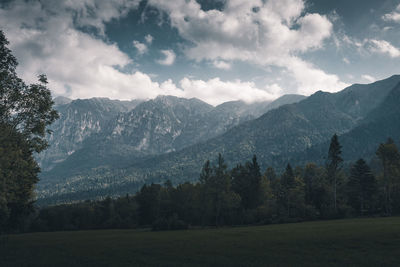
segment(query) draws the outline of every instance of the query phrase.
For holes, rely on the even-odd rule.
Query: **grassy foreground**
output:
[[[215,229],[160,232],[155,232],[132,230],[111,230],[41,233],[14,235],[0,241],[0,266],[264,266],[268,265],[281,266],[400,266],[400,217],[383,218],[342,220],[276,225]]]

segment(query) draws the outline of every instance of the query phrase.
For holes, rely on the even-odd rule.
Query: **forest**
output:
[[[244,225],[255,225],[356,217],[400,215],[400,154],[394,141],[390,138],[384,143],[380,144],[376,151],[376,156],[381,166],[373,172],[365,160],[359,159],[348,170],[343,167],[342,150],[338,137],[334,134],[329,147],[325,166],[319,166],[314,163],[293,167],[288,163],[283,174],[277,174],[271,167],[261,172],[256,155],[249,161],[228,169],[221,153],[213,164],[208,159],[204,164],[197,183],[185,183],[174,186],[168,180],[163,184],[144,185],[135,195],[128,195],[115,199],[109,198],[99,201],[90,201],[46,207],[36,211],[30,218],[25,230],[30,231],[52,231],[67,230],[133,228],[150,227],[154,230],[165,230],[186,229],[192,227],[214,227]]]

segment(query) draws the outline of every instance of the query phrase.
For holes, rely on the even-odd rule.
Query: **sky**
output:
[[[400,0],[245,0],[20,0],[0,0],[0,27],[10,42],[9,46],[19,62],[18,73],[27,83],[36,82],[38,74],[47,74],[52,95],[73,98],[107,97],[113,99],[150,99],[160,95],[172,95],[188,98],[195,97],[214,105],[233,100],[242,100],[248,102],[273,100],[284,94],[298,94],[309,95],[317,91],[337,92],[354,83],[368,83],[400,73]]]

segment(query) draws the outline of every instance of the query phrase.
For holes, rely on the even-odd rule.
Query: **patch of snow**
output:
[[[144,149],[148,147],[148,140],[145,136],[141,141],[139,145],[138,145],[136,149],[139,150],[139,151]]]
[[[121,131],[122,132],[124,128],[122,127],[120,126],[122,125],[117,125],[114,129],[112,133],[112,135],[121,135]]]

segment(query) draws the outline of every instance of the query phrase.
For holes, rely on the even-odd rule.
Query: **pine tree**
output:
[[[341,146],[338,140],[338,137],[335,133],[331,139],[326,166],[327,176],[332,186],[333,190],[333,204],[335,212],[337,211],[337,196],[338,176],[339,172],[341,169],[341,165],[343,161],[342,157],[341,156],[342,151],[341,150]]]
[[[201,207],[201,221],[203,226],[205,226],[208,217],[212,208],[211,207],[212,205],[210,201],[214,194],[214,189],[212,185],[212,181],[213,171],[209,160],[207,160],[203,166],[203,167],[200,174],[200,179],[199,179],[201,187],[201,196],[200,196],[202,204]]]
[[[135,199],[139,205],[139,211],[138,209],[140,221],[141,225],[148,225],[152,224],[155,220],[159,218],[160,212],[160,195],[162,187],[158,184],[152,184],[150,185],[144,185],[138,193],[136,194]]]
[[[261,203],[262,199],[262,191],[261,184],[262,178],[259,165],[257,161],[257,157],[254,155],[251,162],[246,162],[245,166],[239,165],[233,169],[231,173],[232,179],[232,187],[234,191],[240,195],[242,202],[242,206],[246,209],[253,209],[257,207]]]
[[[282,176],[281,181],[282,185],[287,189],[293,188],[294,187],[295,179],[294,173],[292,168],[290,164],[291,163],[288,163],[285,171]]]
[[[256,208],[261,203],[262,199],[262,189],[261,187],[262,177],[259,164],[258,164],[256,155],[254,155],[251,162],[247,164],[247,169],[249,170],[250,186],[250,195],[249,208]]]
[[[291,191],[295,186],[295,176],[292,168],[290,164],[288,162],[285,172],[282,174],[281,179],[281,195],[280,193],[281,200],[281,204],[285,209],[287,213],[287,217],[290,217],[291,199]]]
[[[215,192],[214,197],[215,226],[219,226],[224,204],[224,195],[230,191],[230,180],[229,176],[227,172],[227,166],[221,154],[218,154],[217,164],[214,168],[214,175],[212,184],[213,184]]]
[[[276,182],[277,178],[277,176],[274,169],[272,167],[268,167],[265,172],[264,175],[270,182],[271,184],[275,182]]]
[[[374,206],[374,202],[377,191],[377,184],[376,180],[369,167],[363,159],[359,159],[352,167],[350,175],[347,186],[348,190],[348,194],[349,204],[361,215],[365,215],[366,211],[370,214],[373,210]]]
[[[212,173],[212,169],[209,160],[207,160],[203,166],[203,167],[200,174],[200,178],[199,180],[201,184],[205,184],[208,183],[211,177]]]
[[[207,218],[214,221],[215,225],[219,226],[221,222],[222,216],[225,211],[226,206],[230,203],[226,203],[230,197],[231,189],[231,184],[230,177],[227,171],[227,167],[221,154],[218,154],[217,164],[211,167],[209,161],[204,164],[200,178],[202,187],[202,194],[204,209],[202,217],[203,217],[203,225]]]
[[[303,179],[305,186],[305,204],[311,206],[317,209],[317,210],[320,215],[324,212],[324,208],[330,204],[330,198],[328,199],[327,195],[328,189],[328,185],[326,181],[324,173],[324,169],[320,167],[313,163],[308,163],[305,167],[303,175]]]
[[[389,138],[385,144],[380,144],[376,154],[381,161],[383,169],[384,203],[384,207],[386,215],[391,215],[394,203],[393,202],[393,194],[400,194],[398,191],[400,186],[400,154],[396,145],[393,140],[394,139]]]
[[[305,167],[304,173],[303,176],[303,180],[305,184],[305,200],[307,205],[313,205],[314,203],[314,184],[316,179],[317,173],[317,169],[316,165],[312,163],[308,163]]]

